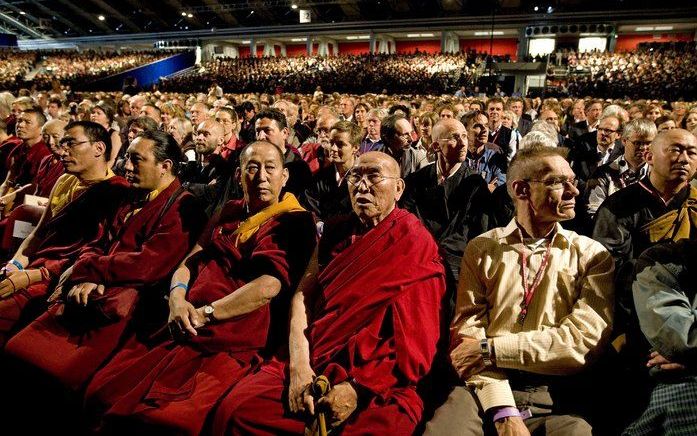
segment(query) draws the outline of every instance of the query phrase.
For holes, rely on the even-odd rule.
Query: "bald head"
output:
[[[652,183],[658,190],[667,189],[666,194],[672,194],[690,181],[697,170],[697,138],[691,133],[683,129],[673,129],[659,133],[653,141],[646,155],[646,161],[652,168],[649,176]]]
[[[373,227],[388,216],[394,209],[404,190],[404,182],[400,177],[400,171],[398,163],[391,157],[381,152],[369,152],[360,156],[347,176],[349,191],[353,210],[365,226]]]
[[[67,122],[60,119],[54,119],[45,123],[42,128],[42,134],[46,143],[50,147],[55,148],[63,137],[64,135],[64,130],[67,125]],[[57,152],[57,148],[52,151]]]
[[[357,166],[361,164],[379,166],[383,175],[391,177],[400,177],[400,168],[398,162],[392,157],[385,153],[377,151],[373,151],[362,154],[357,160],[356,163]]]
[[[252,156],[261,153],[266,155],[269,149],[275,151],[268,154],[275,156],[274,162],[282,167],[284,162],[284,158],[280,149],[273,144],[267,141],[256,141],[245,147],[240,156],[240,165],[243,169]]]
[[[224,129],[222,125],[214,120],[209,119],[200,123],[197,127],[194,135],[196,151],[200,154],[205,156],[211,154],[219,147],[223,145],[224,141]]]
[[[685,144],[695,144],[697,138],[690,132],[684,129],[671,129],[658,133],[654,140],[652,142],[650,148],[652,152],[654,152],[664,146],[676,143]]]
[[[432,131],[432,137],[434,141],[441,139],[448,139],[452,137],[454,133],[461,133],[466,132],[465,126],[458,120],[453,118],[444,118],[437,122]]]

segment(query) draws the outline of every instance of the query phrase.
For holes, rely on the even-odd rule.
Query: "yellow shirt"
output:
[[[115,175],[111,169],[108,169],[107,173],[103,179],[84,181],[81,182],[76,176],[68,174],[64,174],[59,177],[53,189],[49,203],[52,216],[56,216],[66,205],[73,201],[76,195],[91,186],[99,182],[109,179]]]
[[[538,243],[528,247],[521,240],[516,221],[512,220],[506,227],[494,229],[470,241],[464,252],[458,286],[456,314],[452,327],[455,337],[493,338],[496,367],[471,377],[466,381],[468,386],[473,387],[484,409],[500,406],[516,406],[504,369],[514,369],[537,374],[560,375],[578,372],[602,349],[610,334],[614,304],[614,262],[608,251],[598,242],[564,229],[558,224],[552,238],[548,265],[528,307],[528,312],[522,325],[518,321],[524,294],[524,288],[521,276],[521,254],[524,249],[529,257],[528,284],[541,267],[548,243]]]

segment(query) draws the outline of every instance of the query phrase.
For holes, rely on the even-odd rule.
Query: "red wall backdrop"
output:
[[[308,53],[307,52],[306,44],[286,44],[286,53],[287,57],[295,57],[304,56]]]
[[[481,53],[485,52],[488,53],[491,49],[493,55],[510,55],[512,59],[517,59],[518,39],[516,38],[503,38],[493,40],[493,50],[492,48],[490,39],[460,39],[460,50],[465,51],[471,49]]]
[[[664,34],[630,34],[618,35],[617,42],[615,48],[616,52],[630,51],[635,50],[638,44],[646,42],[663,42],[686,41],[694,41],[694,34],[688,33],[676,33],[668,34],[662,33]]]
[[[441,49],[441,44],[440,40],[423,40],[419,41],[413,40],[407,40],[405,41],[396,41],[396,49],[397,53],[414,53],[417,49],[421,52],[432,54],[440,53]]]
[[[339,42],[339,55],[355,55],[366,54],[370,52],[370,44],[366,40],[361,42]]]
[[[250,55],[251,51],[249,46],[245,45],[246,46],[241,46],[238,48],[239,52],[239,55],[241,58],[250,57]],[[257,44],[257,57],[262,57],[263,55],[264,48],[263,44],[259,44],[258,46]],[[276,48],[276,51],[278,51],[278,48]]]

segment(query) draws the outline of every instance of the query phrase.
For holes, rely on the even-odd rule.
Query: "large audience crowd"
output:
[[[0,416],[8,427],[19,425],[28,433],[271,435],[302,434],[489,435],[697,435],[697,329],[694,257],[697,253],[697,101],[616,97],[534,98],[472,95],[457,75],[472,65],[465,55],[374,57],[375,70],[361,58],[217,60],[197,72],[147,92],[0,92],[0,310],[0,369],[9,401],[0,405]],[[581,54],[578,61],[603,66],[602,57]],[[380,92],[390,81],[399,83],[399,93]],[[310,68],[315,82],[297,78]],[[340,88],[318,86],[333,78]]]
[[[469,86],[473,83],[474,72],[485,56],[470,53],[427,55],[422,53],[389,55],[353,55],[321,57],[269,58],[217,58],[203,64],[198,71],[163,82],[161,88],[165,90],[184,90],[192,92],[204,91],[215,81],[226,89],[233,89],[239,92],[262,92],[279,88],[310,94],[318,85],[333,91],[355,93],[388,91],[392,93],[420,93],[441,94],[464,85]]]
[[[571,95],[590,95],[614,98],[639,98],[647,96],[671,100],[697,98],[697,73],[694,66],[697,61],[697,42],[683,42],[681,43],[658,43],[640,44],[637,50],[623,53],[595,52],[579,53],[577,61],[570,64],[571,69],[589,71],[587,75],[572,75],[568,88]]]

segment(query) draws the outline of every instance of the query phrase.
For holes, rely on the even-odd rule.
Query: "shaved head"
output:
[[[697,139],[693,134],[686,130],[682,129],[673,129],[665,131],[659,133],[652,142],[650,148],[652,152],[654,152],[667,144],[678,143],[690,143],[694,144]]]
[[[400,168],[398,162],[392,157],[385,153],[377,151],[372,151],[362,154],[357,160],[356,165],[363,163],[378,163],[382,167],[385,172],[384,175],[392,177],[400,177]]]
[[[433,128],[432,134],[432,138],[435,142],[439,139],[443,139],[450,138],[454,132],[466,132],[465,126],[458,120],[453,118],[447,119],[448,118],[439,120]]]
[[[275,155],[279,158],[277,163],[281,166],[283,166],[284,158],[280,149],[273,144],[267,141],[256,141],[245,147],[240,156],[240,166],[244,167],[249,160],[252,155],[257,151],[269,147],[273,148],[276,152]]]

